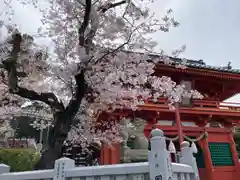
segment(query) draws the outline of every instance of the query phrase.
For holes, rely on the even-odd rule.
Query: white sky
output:
[[[156,3],[152,6],[152,10],[159,16],[163,15],[165,9],[172,8],[175,17],[180,23],[180,27],[173,29],[168,33],[158,33],[153,37],[158,40],[159,44],[166,52],[170,52],[174,49],[178,48],[183,44],[187,44],[187,50],[180,56],[190,59],[198,60],[203,59],[208,64],[218,66],[227,65],[228,61],[231,61],[233,68],[240,68],[239,56],[240,38],[240,13],[239,9],[240,5],[240,0],[160,0],[156,0]],[[16,2],[16,0],[11,0],[15,11],[13,21],[19,25],[22,31],[35,34],[38,27],[39,27],[40,23],[39,13],[31,7],[24,7]],[[0,14],[3,8],[4,10],[3,0],[0,0]],[[238,96],[230,100],[240,102],[240,96]],[[0,16],[0,20],[7,18],[3,16]]]

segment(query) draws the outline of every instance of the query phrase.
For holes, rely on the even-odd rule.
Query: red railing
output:
[[[194,100],[193,105],[195,106],[193,107],[209,108],[214,108],[222,110],[236,111],[240,111],[240,103],[228,102],[222,102],[210,100]]]
[[[203,99],[201,100],[193,100],[190,105],[189,108],[204,108],[217,109],[235,111],[240,111],[240,103],[228,102],[222,102],[215,100],[209,100]],[[157,102],[154,102],[150,100],[149,100],[145,103],[152,104],[167,105],[167,101],[166,98],[159,98]]]

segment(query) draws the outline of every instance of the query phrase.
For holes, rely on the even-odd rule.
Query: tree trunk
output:
[[[55,160],[59,159],[62,155],[62,151],[63,143],[67,137],[68,131],[70,130],[70,126],[67,125],[65,121],[61,117],[57,116],[57,119],[55,115],[55,122],[54,126],[50,131],[50,133],[48,139],[48,145],[47,149],[43,151],[40,159],[37,164],[36,164],[34,169],[36,170],[49,169],[53,169],[54,167]]]
[[[55,161],[60,158],[64,155],[63,152],[64,148],[63,143],[67,137],[67,133],[63,134],[64,131],[58,131],[63,129],[58,127],[60,126],[55,125],[50,134],[48,143],[49,145],[48,149],[43,152],[41,157],[37,164],[36,164],[34,169],[36,170],[49,169],[53,169],[54,167]],[[100,159],[101,149],[101,145],[95,142],[93,142],[89,145],[88,150],[93,153],[92,154],[84,155],[86,159],[84,161],[81,165],[87,166],[91,165],[90,166],[94,165],[93,163],[98,159]],[[83,152],[81,147],[76,151],[72,152],[71,151],[72,157],[68,157],[74,159],[75,155]],[[62,124],[62,126],[66,127],[66,125]],[[58,122],[62,122],[59,119]],[[72,150],[73,151],[74,147]]]
[[[17,95],[23,98],[26,98],[33,101],[40,101],[50,106],[54,114],[54,126],[51,130],[50,136],[48,138],[48,149],[42,155],[40,160],[36,165],[35,169],[48,169],[54,167],[54,161],[60,157],[61,157],[62,145],[67,136],[72,124],[72,122],[79,109],[83,98],[88,88],[87,84],[85,81],[85,73],[86,69],[79,67],[80,73],[76,74],[74,77],[76,83],[75,90],[69,103],[66,108],[63,104],[57,97],[54,93],[50,92],[40,93],[36,92],[33,90],[29,89],[19,86],[18,82],[18,78],[19,78],[17,69],[18,59],[18,55],[21,51],[21,44],[23,39],[21,33],[14,33],[11,43],[13,46],[8,59],[3,61],[3,68],[7,71],[8,75],[8,82],[9,92],[13,94]],[[89,17],[91,8],[91,0],[86,0],[86,9],[82,31],[80,31],[79,35],[83,35],[86,29],[89,21]],[[84,47],[84,44],[80,44],[80,45]]]
[[[57,150],[53,148],[49,148],[43,152],[40,159],[37,163],[34,168],[36,170],[49,169],[53,169],[54,167],[55,160],[59,159],[60,155],[61,154],[58,154]]]
[[[74,118],[78,111],[82,101],[87,89],[87,85],[85,82],[84,75],[84,71],[81,71],[81,73],[75,76],[76,84],[78,85],[76,89],[76,93],[71,100],[66,108],[65,109],[62,103],[57,103],[58,106],[57,106],[56,110],[53,115],[54,119],[54,126],[50,131],[48,138],[48,150],[44,151],[39,161],[36,165],[35,169],[46,169],[53,168],[54,166],[54,161],[61,157],[62,155],[63,142],[66,140],[69,131],[70,131]]]

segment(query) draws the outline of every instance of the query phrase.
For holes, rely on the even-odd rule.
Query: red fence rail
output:
[[[190,108],[206,108],[217,109],[228,110],[232,111],[232,110],[236,111],[240,111],[240,103],[228,102],[222,102],[215,100],[209,100],[204,99],[200,100],[193,100],[191,104]],[[157,102],[154,102],[150,100],[149,100],[145,103],[152,104],[156,104],[167,105],[167,99],[165,98],[159,98]]]

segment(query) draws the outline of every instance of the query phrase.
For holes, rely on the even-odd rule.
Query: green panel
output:
[[[234,165],[232,157],[231,149],[230,148],[230,144],[228,143],[220,143],[213,142],[209,143],[209,149],[211,154],[212,162],[213,166],[232,166]]]

